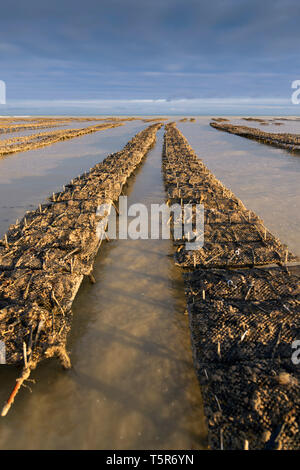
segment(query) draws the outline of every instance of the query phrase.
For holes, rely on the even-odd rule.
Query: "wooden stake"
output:
[[[24,300],[26,300],[28,295],[29,289],[31,283],[32,277],[33,279],[33,274],[32,274],[29,279],[28,283],[24,292],[24,297],[23,295]]]
[[[27,349],[26,344],[23,340],[23,356],[25,368],[27,368]]]
[[[217,345],[217,353],[219,358],[221,359],[221,353],[220,342],[218,342]]]
[[[31,368],[24,368],[21,377],[16,380],[16,384],[7,402],[3,408],[1,414],[2,417],[5,417],[14,402],[14,400],[18,392],[25,380],[29,378],[31,372]]]
[[[112,200],[112,205],[113,205],[118,215],[119,215],[119,211],[114,202]]]
[[[216,401],[220,412],[222,412],[222,410],[220,404],[220,403],[217,396],[215,395],[214,394],[215,398]]]
[[[223,450],[224,450],[223,443],[223,429],[220,429],[220,449]]]

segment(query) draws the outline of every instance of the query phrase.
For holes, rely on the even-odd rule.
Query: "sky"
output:
[[[6,105],[0,103],[0,115],[16,113],[31,114],[61,113],[82,114],[258,114],[299,115],[300,105],[291,104],[292,82],[300,78],[299,29],[300,7],[299,0],[66,0],[10,0],[0,5],[0,79],[6,83]]]

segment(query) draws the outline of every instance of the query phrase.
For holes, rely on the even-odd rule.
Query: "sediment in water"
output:
[[[191,269],[184,276],[195,366],[202,389],[208,426],[210,447],[216,449],[260,449],[267,448],[298,449],[300,445],[299,435],[300,407],[299,391],[300,375],[297,364],[292,362],[292,343],[298,339],[300,330],[300,266],[286,268],[285,262],[298,260],[264,227],[263,222],[214,177],[196,155],[175,125],[166,125],[163,160],[163,172],[169,203],[203,203],[205,208],[204,247],[195,251],[185,251],[185,239],[173,240],[177,249],[175,260],[179,266]],[[268,268],[270,262],[281,266]]]
[[[36,210],[27,213],[21,221],[11,227],[0,244],[0,339],[6,346],[6,364],[21,364],[24,368],[16,386],[27,379],[30,372],[44,358],[57,356],[66,368],[70,367],[70,360],[66,351],[67,335],[71,327],[72,315],[71,306],[84,276],[89,276],[93,282],[92,270],[94,259],[102,242],[103,232],[99,239],[99,226],[105,224],[113,203],[119,196],[126,181],[140,163],[155,142],[157,131],[162,124],[154,124],[137,134],[121,151],[108,156],[104,161],[96,165],[87,173],[71,181],[61,193],[54,194],[48,204],[43,204]],[[2,415],[6,414],[11,404],[10,400],[3,410]],[[106,210],[97,216],[98,205]]]
[[[210,124],[213,128],[243,137],[245,137],[266,144],[280,148],[286,149],[292,151],[300,151],[300,136],[296,134],[280,133],[271,133],[265,132],[259,129],[245,126],[241,126],[235,125],[216,122],[211,122]]]

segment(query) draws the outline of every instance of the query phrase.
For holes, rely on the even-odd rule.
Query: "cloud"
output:
[[[209,2],[194,0],[153,0],[149,2],[137,0],[71,0],[44,2],[36,0],[12,0],[1,5],[0,28],[0,79],[7,81],[7,100],[86,100],[109,99],[122,100],[161,99],[172,100],[181,98],[196,99],[236,97],[289,99],[291,81],[299,79],[300,59],[298,52],[300,3],[296,0],[266,0],[262,2],[257,0],[216,0]]]

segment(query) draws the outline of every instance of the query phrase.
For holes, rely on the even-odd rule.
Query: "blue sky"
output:
[[[300,5],[299,0],[205,0],[50,0],[10,0],[0,5],[0,79],[7,83],[7,106],[0,105],[0,115],[15,111],[43,113],[52,112],[122,114],[178,113],[199,114],[215,113],[244,114],[299,114],[300,105],[291,105],[291,82],[300,78],[299,29]]]

